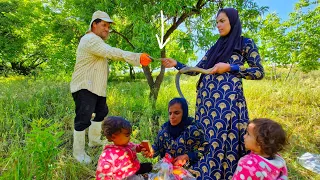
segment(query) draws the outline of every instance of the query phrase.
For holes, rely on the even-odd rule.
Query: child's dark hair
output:
[[[108,116],[110,117],[106,117],[102,123],[102,129],[103,133],[107,138],[109,141],[111,138],[113,133],[114,134],[122,131],[121,130],[121,129],[125,129],[129,131],[130,134],[132,131],[132,127],[130,123],[130,122],[123,118],[118,116]]]
[[[272,120],[265,118],[258,118],[249,122],[250,125],[251,123],[255,125],[253,130],[256,137],[256,140],[259,145],[264,153],[270,156],[274,157],[274,155],[278,152],[282,150],[287,143],[286,133],[285,132],[280,124]]]

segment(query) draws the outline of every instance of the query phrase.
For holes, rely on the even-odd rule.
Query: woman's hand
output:
[[[170,68],[176,66],[177,65],[177,61],[171,58],[162,58],[162,65],[166,67],[166,68]]]
[[[211,74],[222,74],[226,72],[229,72],[231,68],[230,65],[231,64],[224,63],[220,63],[222,62],[215,64],[213,68],[212,69]]]
[[[145,157],[148,158],[152,158],[154,153],[146,150],[147,149],[143,147],[141,150],[141,154]]]
[[[182,166],[186,164],[186,163],[189,159],[188,155],[186,154],[182,155],[181,155],[177,157],[174,159],[173,164],[175,166]]]

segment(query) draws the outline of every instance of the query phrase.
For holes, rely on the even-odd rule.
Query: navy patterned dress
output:
[[[205,156],[197,163],[192,166],[192,173],[196,175],[198,179],[206,180],[217,179],[231,179],[236,169],[238,160],[246,154],[244,143],[244,136],[246,127],[249,120],[246,101],[243,93],[242,78],[254,80],[258,80],[263,78],[264,72],[259,54],[256,46],[252,40],[247,38],[243,38],[243,49],[242,54],[234,52],[228,61],[231,66],[238,66],[238,70],[214,75],[204,75],[199,84],[197,92],[196,107],[197,108],[195,118],[196,122],[201,126],[210,145],[209,153]],[[207,59],[207,53],[197,65],[197,66],[204,69]],[[178,62],[176,67],[178,70],[186,66]],[[189,75],[196,75],[196,73],[189,73]],[[246,61],[249,67],[244,66]]]
[[[154,157],[161,156],[159,157],[163,158],[167,152],[174,158],[184,154],[188,154],[190,158],[192,154],[196,154],[195,158],[191,158],[185,167],[187,167],[197,162],[205,154],[206,148],[204,147],[208,146],[208,142],[204,138],[204,134],[201,128],[199,127],[193,122],[191,125],[187,126],[177,138],[173,138],[170,134],[168,128],[169,123],[165,123],[161,128],[152,147],[153,147],[154,151]]]

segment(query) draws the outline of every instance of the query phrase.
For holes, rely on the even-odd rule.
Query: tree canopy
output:
[[[197,60],[195,53],[195,46],[204,51],[208,50],[215,42],[219,36],[215,30],[215,16],[219,8],[226,7],[233,7],[239,10],[243,28],[243,34],[253,38],[258,43],[259,49],[264,60],[281,65],[296,64],[305,71],[310,71],[319,68],[319,6],[316,1],[300,0],[296,5],[288,20],[283,22],[276,14],[271,13],[266,15],[267,7],[261,7],[252,0],[171,0],[164,1],[146,0],[133,1],[127,0],[98,1],[90,0],[34,0],[30,1],[8,0],[0,0],[1,9],[0,18],[0,72],[5,74],[11,71],[25,75],[35,72],[46,72],[54,74],[58,72],[71,74],[75,60],[75,51],[80,38],[86,32],[93,12],[100,10],[107,12],[115,22],[113,26],[108,44],[126,50],[136,52],[145,52],[155,57],[172,57],[183,63]],[[149,67],[142,68],[150,88],[150,98],[156,100],[165,70],[159,63],[154,62]],[[155,35],[161,33],[161,26],[160,13],[162,9],[165,18],[164,41],[170,37],[169,43],[163,49],[159,48]],[[112,72],[129,72],[134,78],[134,69],[128,64],[116,62],[111,62]]]
[[[260,52],[262,56],[266,61],[274,63],[284,66],[291,64],[292,65],[296,65],[304,71],[309,72],[309,71],[319,69],[320,47],[320,8],[316,1],[300,0],[295,6],[294,12],[290,13],[290,16],[288,20],[281,22],[281,20],[277,14],[271,13],[266,16],[256,36],[260,43]]]

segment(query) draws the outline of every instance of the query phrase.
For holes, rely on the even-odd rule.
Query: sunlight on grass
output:
[[[36,79],[17,77],[9,78],[0,78],[1,85],[0,90],[0,137],[1,141],[0,148],[0,179],[14,179],[18,177],[22,179],[46,177],[61,179],[94,179],[96,164],[103,147],[85,148],[94,161],[88,165],[81,165],[72,158],[72,140],[74,109],[74,104],[69,89],[69,83],[62,79],[48,81],[40,78]],[[290,179],[320,179],[320,176],[305,169],[297,163],[297,157],[306,152],[320,154],[320,78],[320,71],[315,71],[308,74],[297,72],[287,80],[271,80],[267,77],[259,81],[243,80],[244,91],[248,106],[250,119],[261,117],[271,118],[282,124],[287,133],[290,143],[282,154],[287,162]],[[156,134],[153,132],[160,127],[154,127],[154,122],[158,121],[160,125],[167,121],[167,103],[174,97],[179,96],[175,86],[174,74],[168,72],[165,76],[159,92],[156,110],[152,109],[149,100],[149,88],[145,80],[129,82],[115,80],[108,82],[107,97],[107,102],[110,110],[109,115],[122,116],[132,122],[133,128],[132,141],[137,143],[145,139],[154,140]],[[191,77],[182,75],[180,83],[182,91],[190,106],[190,115],[194,116],[195,111],[196,83],[199,77]],[[45,140],[50,137],[57,147],[56,150],[40,146],[43,142],[46,147]],[[39,158],[34,156],[20,157],[21,149],[32,153],[36,152],[43,156]],[[139,155],[139,159],[143,162],[147,161],[155,163],[156,159],[146,159]],[[34,123],[41,120],[46,123],[35,127]],[[55,127],[49,131],[42,131],[43,128]],[[36,136],[41,130],[42,136]],[[55,133],[60,135],[52,137]],[[48,172],[43,175],[43,170]],[[37,151],[42,148],[43,152]],[[53,155],[49,158],[48,153]],[[38,146],[32,143],[37,142]]]

